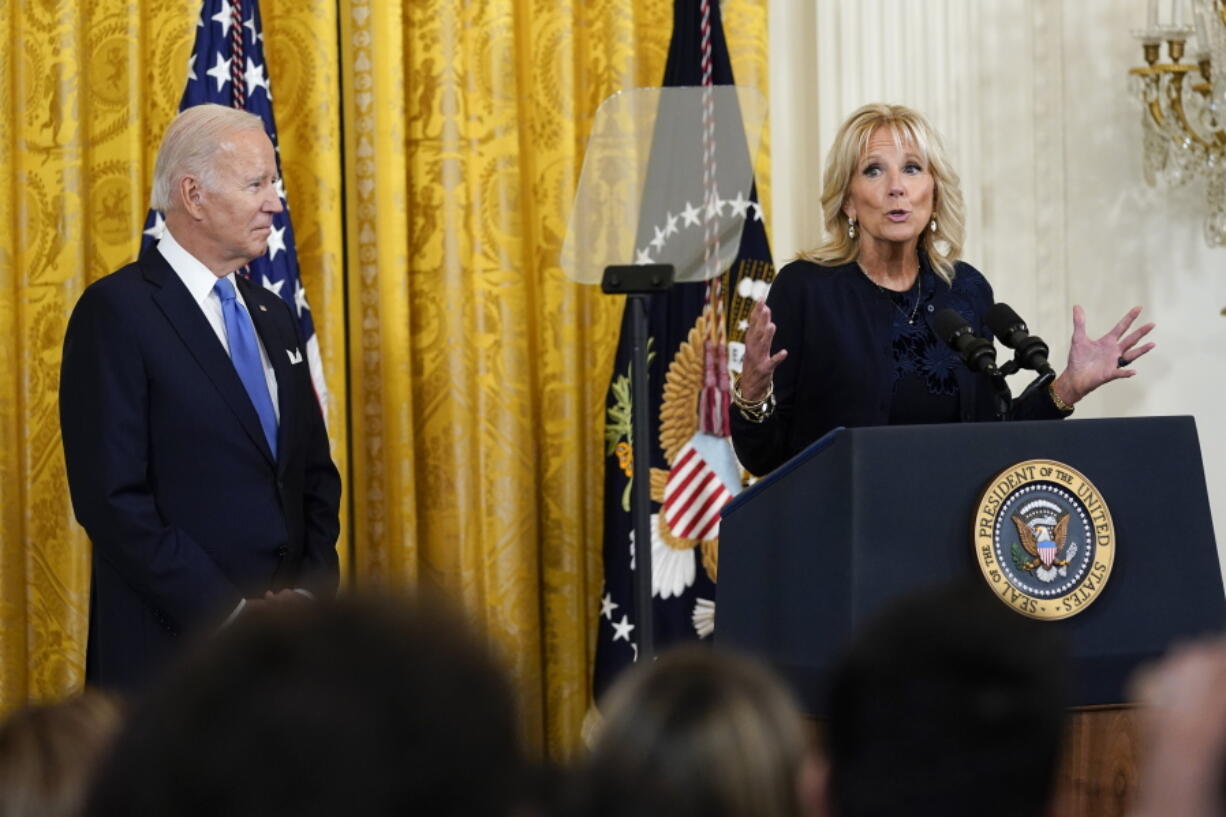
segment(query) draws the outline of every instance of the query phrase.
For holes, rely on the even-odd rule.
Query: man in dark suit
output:
[[[153,206],[165,212],[165,235],[136,261],[88,286],[76,306],[66,332],[60,387],[61,426],[73,507],[94,546],[86,679],[91,684],[122,688],[139,687],[183,639],[215,632],[251,606],[333,595],[337,585],[340,484],[293,312],[279,298],[234,273],[266,251],[273,215],[281,210],[275,152],[258,116],[219,105],[201,105],[183,111],[166,131],[155,168]]]

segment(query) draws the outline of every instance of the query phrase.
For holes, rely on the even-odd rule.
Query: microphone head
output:
[[[989,374],[996,373],[995,361],[996,351],[992,343],[976,335],[973,328],[958,312],[951,308],[945,308],[935,314],[932,320],[933,327],[938,336],[954,350],[973,371]]]
[[[953,345],[955,340],[962,334],[966,332],[973,332],[972,328],[958,312],[951,308],[944,308],[933,316],[932,323],[934,330],[939,338],[948,344]]]
[[[1052,371],[1047,359],[1049,348],[1037,335],[1032,335],[1023,319],[1007,304],[997,303],[990,308],[986,316],[986,321],[991,331],[1005,345],[1016,350],[1015,359],[1021,367],[1036,370],[1044,373]]]
[[[1020,327],[1028,335],[1028,328],[1022,318],[1008,305],[1004,303],[997,303],[990,308],[986,315],[986,322],[993,334],[1000,338],[1009,345],[1004,339],[1013,334]]]

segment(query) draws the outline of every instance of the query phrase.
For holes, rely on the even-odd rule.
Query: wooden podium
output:
[[[1220,629],[1226,621],[1226,605],[1194,420],[1189,417],[1054,421],[837,429],[728,503],[722,514],[716,640],[763,658],[791,684],[807,714],[822,716],[826,674],[859,624],[897,595],[966,575],[981,575],[971,538],[978,500],[992,478],[1012,465],[1031,459],[1055,460],[1076,469],[1098,488],[1115,522],[1114,563],[1108,582],[1094,602],[1070,618],[1045,623],[1064,632],[1073,661],[1073,716],[1061,785],[1069,814],[1113,814],[1128,799],[1136,765],[1136,726],[1125,696],[1127,679],[1140,664],[1161,656],[1175,642]]]

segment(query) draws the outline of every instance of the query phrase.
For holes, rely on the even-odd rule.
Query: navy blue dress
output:
[[[767,299],[776,328],[772,352],[787,348],[788,356],[775,371],[774,384],[777,406],[773,415],[760,425],[746,420],[734,406],[731,412],[732,443],[741,462],[752,474],[765,475],[835,427],[891,424],[982,421],[995,419],[994,397],[987,377],[971,372],[931,328],[932,317],[943,308],[954,308],[981,336],[992,338],[984,319],[994,301],[991,287],[981,273],[969,264],[957,262],[952,286],[938,277],[922,254],[917,285],[904,294],[882,289],[867,278],[855,262],[832,267],[798,259],[779,271]],[[1046,389],[1015,402],[1009,419],[1057,419],[1068,415],[1054,406]]]

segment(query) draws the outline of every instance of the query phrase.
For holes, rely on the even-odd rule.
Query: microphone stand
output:
[[[1009,364],[999,369],[994,368],[988,376],[993,388],[995,409],[997,419],[1001,421],[1007,420],[1013,403],[1011,391],[1004,376],[1009,373],[1005,371]]]
[[[996,351],[992,342],[976,335],[970,325],[953,308],[944,308],[929,320],[929,327],[938,339],[943,340],[960,358],[971,371],[986,376],[991,381],[996,419],[1002,421],[1008,418],[1013,403],[1011,392],[1005,379],[1006,375],[1016,371],[1016,364],[1012,361],[999,368],[995,365]]]
[[[1037,390],[1045,387],[1055,379],[1056,374],[1049,365],[1044,364],[1038,371],[1038,376],[1026,387],[1018,398],[1018,401],[1023,401],[1030,397]],[[993,378],[994,384],[997,376],[1003,384],[1004,376],[1011,375],[1021,370],[1022,366],[1015,357],[1000,367],[999,374]]]
[[[1018,399],[1023,401],[1040,389],[1045,388],[1055,379],[1056,375],[1054,371],[1049,369],[1040,373],[1024,390]]]

